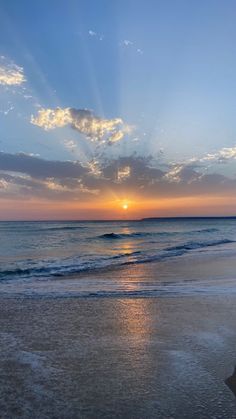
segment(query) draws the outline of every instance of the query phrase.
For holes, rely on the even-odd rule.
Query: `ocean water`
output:
[[[186,260],[186,256],[194,256],[194,260],[206,254],[218,260],[219,257],[236,254],[236,218],[192,218],[190,219],[166,219],[131,221],[95,221],[83,222],[79,221],[33,222],[0,222],[0,285],[9,284],[16,289],[22,284],[47,284],[47,289],[57,290],[57,285],[63,280],[67,280],[63,287],[64,293],[71,291],[71,284],[69,280],[73,278],[73,288],[80,295],[112,293],[123,293],[127,291],[133,295],[143,293],[148,296],[160,287],[160,281],[152,275],[151,281],[147,282],[147,269],[142,270],[144,278],[140,273],[140,269],[134,271],[131,288],[128,277],[125,285],[120,284],[116,274],[113,281],[112,269],[120,267],[129,269],[154,263],[158,271],[158,263],[166,266],[169,262]],[[110,273],[109,280],[102,280],[107,269]],[[138,281],[134,281],[135,272],[138,273]],[[186,286],[186,281],[182,285],[182,292]],[[76,276],[80,277],[76,283]]]

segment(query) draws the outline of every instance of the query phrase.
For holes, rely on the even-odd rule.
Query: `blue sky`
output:
[[[18,69],[24,76],[24,81],[15,84],[4,81],[0,84],[0,149],[2,153],[13,154],[24,153],[52,161],[76,161],[84,165],[96,161],[97,165],[104,166],[104,160],[116,163],[125,158],[154,158],[148,165],[164,170],[164,176],[170,181],[173,170],[190,168],[200,174],[220,174],[231,180],[235,178],[236,130],[235,106],[236,88],[236,25],[236,1],[138,0],[98,0],[51,1],[32,2],[28,0],[0,0],[0,66],[6,72]],[[72,109],[79,110],[75,120],[45,129],[45,122],[37,120],[40,110],[58,109]],[[101,125],[102,121],[114,121],[105,136],[99,134],[99,138],[81,128],[81,111],[88,110],[99,120],[90,120]],[[109,136],[115,133],[120,140],[112,141]]]

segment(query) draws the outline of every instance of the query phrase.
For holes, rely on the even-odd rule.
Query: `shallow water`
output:
[[[30,294],[39,292],[42,288],[51,295],[101,296],[140,296],[144,297],[166,295],[187,294],[195,292],[226,292],[235,290],[234,269],[234,258],[236,254],[236,218],[211,219],[172,219],[141,221],[87,222],[0,222],[0,272],[1,290],[15,291],[22,289],[28,290]],[[205,276],[201,276],[201,266],[206,256],[209,261]],[[114,274],[113,269],[125,269],[122,274]],[[186,270],[184,266],[190,264],[196,268]]]

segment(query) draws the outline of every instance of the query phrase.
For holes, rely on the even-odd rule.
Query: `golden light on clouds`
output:
[[[58,108],[54,109],[56,110],[50,109],[46,109],[42,108],[38,111],[38,115],[36,117],[32,116],[31,119],[31,123],[40,127],[46,130],[50,130],[56,128],[60,128],[72,122],[72,119],[70,113],[70,108],[63,108],[65,109]]]
[[[4,85],[8,86],[15,85],[21,85],[24,81],[25,83],[26,79],[24,73],[23,68],[17,65],[12,62],[9,62],[4,56],[0,56],[0,85]]]
[[[124,166],[126,167],[119,168],[117,174],[117,181],[120,182],[124,181],[126,179],[130,176],[131,172],[131,170],[129,166]]]
[[[106,119],[95,116],[92,111],[85,109],[63,108],[59,108],[53,109],[41,108],[38,112],[37,116],[31,116],[31,123],[47,131],[57,128],[62,128],[69,125],[75,130],[84,135],[92,141],[98,141],[112,143],[120,141],[126,134],[130,134],[132,128],[123,122],[121,118]]]
[[[22,84],[24,80],[24,76],[23,75],[20,71],[16,70],[5,71],[7,70],[3,68],[0,68],[0,84],[5,85],[18,85]]]

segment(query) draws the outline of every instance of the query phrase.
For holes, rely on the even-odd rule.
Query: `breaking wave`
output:
[[[77,258],[70,258],[53,261],[47,260],[41,261],[38,266],[33,265],[23,266],[24,267],[17,266],[11,269],[0,270],[0,280],[13,279],[18,277],[22,278],[39,277],[59,277],[66,276],[82,272],[86,272],[98,269],[120,266],[154,262],[160,261],[168,258],[181,256],[186,253],[194,250],[208,247],[212,247],[226,244],[235,243],[235,241],[227,239],[221,239],[223,240],[201,241],[193,241],[183,244],[165,248],[161,250],[157,250],[155,254],[148,254],[143,251],[124,252],[111,256],[92,259],[84,261]]]

